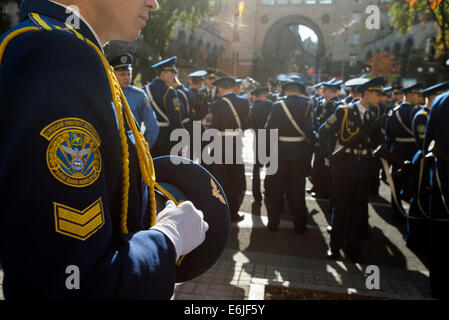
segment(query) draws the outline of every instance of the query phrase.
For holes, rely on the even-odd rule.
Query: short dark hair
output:
[[[303,94],[305,93],[305,89],[301,87],[301,88],[298,86],[291,86],[287,87],[284,91],[284,93],[287,92],[293,92]]]
[[[204,79],[192,78],[191,79],[191,83],[196,85],[201,83],[203,80]]]

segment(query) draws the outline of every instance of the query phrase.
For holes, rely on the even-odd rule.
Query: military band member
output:
[[[231,77],[222,77],[212,83],[217,87],[220,98],[211,104],[210,110],[212,117],[210,128],[214,128],[221,132],[222,136],[222,152],[221,163],[215,163],[210,166],[211,173],[215,176],[222,186],[224,190],[229,203],[231,220],[233,222],[241,221],[244,217],[239,215],[238,211],[243,201],[246,189],[246,185],[245,170],[242,157],[242,145],[241,140],[243,135],[243,131],[248,128],[249,112],[249,101],[237,95],[232,91],[235,84],[235,78]],[[227,138],[231,140],[233,148],[232,163],[227,164],[226,157],[226,142]]]
[[[152,150],[152,155],[155,157],[165,155],[169,155],[172,147],[177,141],[170,141],[170,135],[173,130],[184,128],[182,121],[182,116],[181,103],[177,91],[172,86],[178,71],[175,66],[177,58],[176,56],[169,58],[151,66],[156,72],[156,76],[151,83],[144,86],[144,90],[147,94],[156,112],[158,123],[160,129],[159,136]]]
[[[449,153],[449,127],[446,120],[449,119],[449,92],[438,96],[434,99],[427,126],[424,142],[424,149],[427,150],[431,142],[435,141],[437,145],[442,151],[446,155],[445,160],[440,156],[435,159],[430,171],[431,191],[429,211],[430,217],[436,219],[449,219],[448,205],[449,194],[447,181],[449,181],[449,164],[446,157]],[[441,221],[431,220],[429,230],[429,267],[431,291],[433,297],[439,299],[449,299],[449,292],[447,289],[449,285],[449,260],[447,256],[447,245],[449,242],[449,221]]]
[[[370,80],[366,78],[355,78],[347,81],[345,84],[346,87],[350,88],[350,91],[348,97],[344,98],[342,102],[345,104],[349,104],[358,100],[362,97],[361,96],[360,92],[358,92],[358,87],[363,84]]]
[[[402,91],[403,87],[399,86],[393,86],[392,96],[391,99],[392,105],[391,107],[392,109],[398,105],[400,105],[402,102],[404,98],[404,95]]]
[[[421,107],[419,111],[415,115],[413,119],[412,126],[412,130],[414,134],[416,144],[419,150],[423,150],[424,146],[423,145],[425,134],[426,126],[434,98],[437,96],[444,93],[449,90],[449,81],[447,81],[427,88],[422,91],[421,94],[425,99],[425,105]]]
[[[407,219],[407,224],[406,243],[408,248],[417,253],[427,255],[428,251],[427,241],[428,237],[427,226],[427,220],[420,220],[425,217],[420,210],[425,210],[424,214],[428,216],[428,207],[430,194],[428,190],[430,183],[427,175],[422,175],[420,180],[418,170],[416,181],[421,184],[413,196],[410,202],[409,215],[414,218]],[[423,165],[423,172],[427,171],[429,166],[429,162],[424,160],[424,164],[420,164],[427,152],[424,149],[424,141],[427,123],[434,99],[439,95],[449,91],[449,82],[447,81],[424,89],[421,93],[425,98],[426,104],[418,111],[414,117],[412,127],[414,133],[415,141],[418,149],[411,162],[418,168]],[[415,219],[417,216],[421,219]]]
[[[207,103],[207,99],[203,92],[199,91],[203,86],[205,76],[207,72],[203,70],[199,70],[188,75],[188,79],[189,77],[191,82],[190,89],[191,93],[192,91],[193,101],[192,105],[193,121],[202,121],[206,115],[209,111],[209,107]]]
[[[132,112],[151,150],[157,140],[159,133],[159,127],[157,121],[155,112],[152,107],[148,97],[144,91],[131,84],[132,76],[132,70],[133,56],[128,53],[123,53],[111,59],[109,64],[114,68],[115,74],[118,80],[128,102]]]
[[[315,120],[314,125],[317,130],[334,112],[339,104],[340,104],[338,96],[342,81],[337,81],[333,80],[322,83],[323,87],[323,98],[315,109]],[[320,198],[326,199],[330,197],[331,175],[329,167],[325,165],[323,156],[318,152],[316,152],[314,158],[312,170],[312,178],[314,186],[314,192],[311,192],[311,195]]]
[[[173,84],[173,88],[176,89],[179,99],[181,103],[181,121],[184,127],[188,132],[191,139],[193,136],[193,113],[192,109],[193,101],[193,95],[191,91],[180,82],[178,76],[176,76]],[[192,145],[192,141],[190,141],[189,145],[184,147],[182,152],[181,152],[184,157],[190,158],[193,156],[191,147]]]
[[[213,83],[218,78],[217,73],[213,70],[208,70],[206,75],[205,78],[206,87],[202,89],[201,88],[202,93],[206,96],[208,105],[212,105],[210,104],[215,101],[219,98],[218,94],[217,89]]]
[[[357,141],[356,145],[348,145],[348,143],[364,130],[373,124],[377,117],[377,109],[380,99],[382,88],[385,83],[384,77],[372,79],[358,88],[362,95],[361,100],[350,105],[345,105],[338,107],[333,115],[320,127],[319,134],[320,144],[325,156],[329,157],[332,153],[334,148],[334,138],[337,137],[337,142],[344,148],[341,156],[332,163],[332,179],[338,184],[338,188],[334,188],[333,203],[333,218],[330,245],[327,257],[331,259],[337,259],[341,256],[339,252],[346,243],[345,253],[352,262],[362,262],[361,240],[365,225],[366,217],[368,213],[368,202],[370,169],[372,154],[371,150],[381,142],[377,141],[379,137],[377,130],[366,131],[366,137]]]
[[[425,88],[424,83],[418,83],[402,89],[402,92],[405,96],[403,102],[398,106],[393,109],[391,115],[385,120],[385,142],[388,149],[403,161],[411,161],[413,157],[418,150],[415,140],[412,128],[412,122],[415,115],[420,109],[419,103],[422,89]],[[394,181],[398,190],[398,194],[402,200],[409,201],[415,191],[411,189],[412,183],[407,178],[402,181]],[[401,209],[397,207],[396,202],[392,201],[393,210],[392,213],[392,218],[395,222],[399,221],[404,217],[400,214]],[[394,166],[393,171],[397,170]],[[413,177],[407,177],[411,179]]]
[[[132,114],[111,67],[102,52],[102,46],[111,40],[133,41],[137,38],[150,12],[156,10],[158,3],[153,0],[102,1],[101,7],[95,1],[61,0],[23,0],[21,8],[20,23],[1,37],[0,98],[5,107],[2,118],[2,130],[10,138],[1,147],[0,180],[6,187],[1,192],[0,257],[4,273],[3,289],[5,299],[168,299],[173,295],[177,258],[195,248],[203,241],[207,227],[202,214],[188,201],[176,207],[172,202],[159,214],[160,218],[153,222],[155,210],[154,183],[150,152],[133,119]],[[67,278],[75,273],[78,268],[79,287],[72,290]],[[74,14],[79,21],[79,28],[75,29],[66,23]],[[67,5],[77,5],[79,12],[67,9]]]
[[[274,175],[266,176],[265,181],[265,201],[268,217],[268,229],[274,232],[278,230],[280,221],[279,214],[282,210],[285,191],[289,204],[290,213],[294,215],[294,223],[295,233],[301,234],[307,231],[307,209],[305,201],[305,179],[310,169],[310,163],[313,151],[311,146],[316,142],[316,138],[310,113],[311,105],[311,100],[305,96],[305,83],[297,81],[288,81],[281,88],[287,97],[274,103],[265,129],[277,129],[279,136],[279,165],[278,170]]]
[[[262,196],[260,188],[260,172],[263,165],[259,162],[258,157],[258,147],[259,143],[258,138],[258,130],[264,130],[266,124],[273,105],[272,101],[268,97],[268,88],[257,88],[250,93],[254,98],[254,104],[250,107],[250,111],[249,128],[253,129],[255,130],[254,145],[254,160],[253,171],[252,192],[255,202],[262,202]],[[269,150],[269,147],[267,146],[266,150]]]

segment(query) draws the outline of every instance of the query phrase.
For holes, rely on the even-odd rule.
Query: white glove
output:
[[[151,228],[159,231],[166,235],[172,242],[176,252],[176,261],[182,256],[192,251],[202,243],[205,239],[205,234],[209,227],[204,218],[202,211],[196,209],[191,201],[187,201],[182,203],[177,207],[172,200],[166,202],[166,208],[157,215],[156,224]]]

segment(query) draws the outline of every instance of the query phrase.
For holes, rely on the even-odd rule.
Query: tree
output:
[[[147,25],[142,31],[140,38],[136,41],[132,43],[126,43],[118,41],[112,41],[105,50],[106,54],[110,55],[114,55],[119,52],[127,51],[132,53],[135,57],[135,66],[138,71],[142,72],[142,78],[144,83],[151,80],[154,75],[152,70],[147,65],[158,62],[159,57],[164,58],[169,47],[170,41],[173,37],[174,28],[178,22],[184,27],[188,26],[194,32],[199,26],[203,17],[207,16],[209,9],[209,0],[158,0],[159,8],[157,11],[151,12]],[[151,57],[151,62],[147,59]]]
[[[150,19],[147,26],[142,32],[144,40],[151,48],[154,56],[164,56],[168,47],[169,41],[172,36],[173,30],[177,22],[180,22],[183,27],[188,26],[194,31],[200,24],[202,18],[206,16],[209,8],[209,0],[159,0],[159,8],[157,11],[150,13]]]
[[[449,57],[449,37],[448,33],[449,27],[449,0],[393,0],[389,13],[392,19],[392,26],[400,32],[410,31],[413,25],[420,22],[429,21],[434,21],[438,26],[440,30],[440,34],[437,38],[436,49],[436,55],[434,58],[439,59],[444,63]]]
[[[371,70],[371,76],[375,77],[380,76],[384,76],[388,78],[395,74],[400,73],[401,65],[396,62],[396,57],[393,55],[391,55],[386,51],[378,53],[377,51],[365,64],[369,66]]]

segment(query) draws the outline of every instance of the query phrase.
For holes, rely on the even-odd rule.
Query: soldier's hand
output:
[[[205,234],[209,227],[204,218],[202,211],[196,209],[190,201],[183,202],[178,206],[175,205],[173,201],[166,201],[166,208],[157,215],[156,224],[151,228],[159,231],[165,234],[170,239],[174,246],[176,253],[176,262],[182,254],[184,255],[192,251],[202,243],[205,239]]]
[[[324,163],[326,167],[330,167],[330,160],[327,158],[325,158],[324,161]]]

